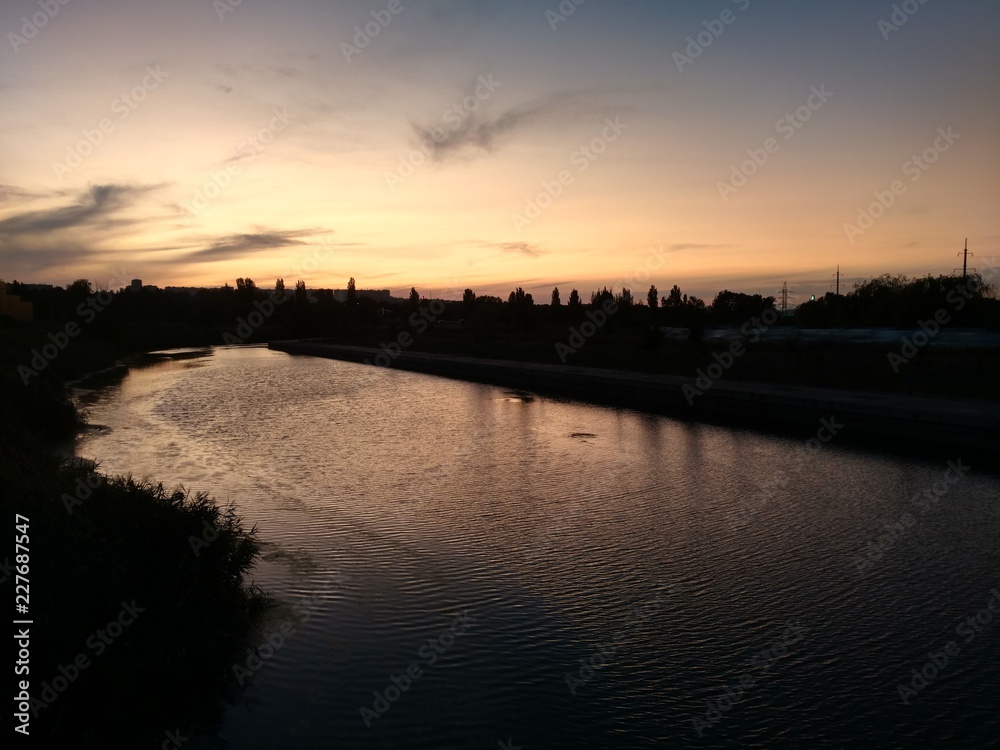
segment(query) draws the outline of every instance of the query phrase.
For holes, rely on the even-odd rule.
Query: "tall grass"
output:
[[[46,708],[39,707],[31,732],[48,747],[161,747],[164,732],[179,729],[187,735],[217,718],[220,700],[232,687],[232,665],[241,661],[240,645],[256,619],[271,602],[248,578],[261,550],[255,527],[248,529],[233,506],[219,506],[209,496],[127,476],[107,476],[94,467],[60,460],[46,441],[71,435],[81,421],[54,373],[45,373],[24,385],[16,372],[17,360],[0,347],[0,517],[5,527],[0,533],[10,541],[0,549],[0,558],[13,562],[14,513],[30,518],[30,616],[33,620],[30,674],[32,698],[41,698],[43,684],[69,672],[80,654],[89,662]],[[94,636],[133,602],[141,611],[113,642],[105,644]],[[0,585],[9,602],[14,600],[14,574]]]

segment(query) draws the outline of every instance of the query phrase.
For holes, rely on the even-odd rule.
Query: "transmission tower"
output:
[[[781,296],[782,314],[787,316],[788,309],[789,295],[793,295],[795,292],[788,290],[787,282],[784,282],[781,292]]]

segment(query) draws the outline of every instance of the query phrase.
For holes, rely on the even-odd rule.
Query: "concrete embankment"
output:
[[[388,364],[394,368],[607,404],[619,405],[694,420],[747,425],[814,436],[821,427],[821,420],[835,419],[841,427],[836,439],[868,439],[886,447],[921,446],[948,450],[951,459],[962,452],[995,456],[1000,442],[1000,405],[759,383],[716,381],[709,386],[693,378],[561,365],[553,365],[403,351]],[[272,342],[268,348],[292,354],[316,356],[354,362],[375,362],[381,350],[305,340]]]

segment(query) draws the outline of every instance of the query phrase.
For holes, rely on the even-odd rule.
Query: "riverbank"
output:
[[[234,506],[217,504],[205,494],[167,489],[160,483],[104,473],[92,461],[68,460],[77,431],[86,426],[85,415],[68,397],[65,385],[89,373],[113,373],[120,350],[99,339],[90,347],[69,350],[25,382],[16,367],[32,358],[24,337],[0,335],[0,477],[0,508],[8,519],[18,518],[18,558],[23,618],[30,621],[19,658],[30,663],[19,682],[16,725],[29,736],[44,736],[51,747],[161,747],[166,729],[210,727],[220,714],[245,637],[271,603],[249,579],[261,549],[255,529],[245,527]],[[0,579],[14,600],[14,548],[11,542]]]
[[[640,373],[606,369],[488,359],[405,351],[391,358],[379,349],[306,341],[273,341],[268,348],[290,354],[316,356],[358,363],[373,363],[410,371],[649,411],[691,420],[746,425],[776,431],[815,434],[821,427],[821,420],[835,419],[841,426],[836,439],[863,440],[909,448],[948,449],[949,453],[977,454],[994,451],[1000,436],[1000,406],[983,403],[779,385]]]

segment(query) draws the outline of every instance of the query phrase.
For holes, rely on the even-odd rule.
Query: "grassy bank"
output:
[[[14,514],[28,518],[31,639],[30,654],[31,736],[50,747],[162,747],[166,732],[178,729],[185,735],[212,723],[220,698],[229,690],[244,635],[269,602],[246,578],[260,550],[254,529],[247,529],[233,507],[221,508],[207,497],[125,477],[107,476],[96,467],[64,463],[53,454],[51,441],[70,438],[82,423],[62,384],[64,380],[112,364],[117,349],[99,344],[64,353],[25,385],[16,366],[30,358],[32,332],[23,330],[0,336],[0,505],[10,535],[0,557],[4,564],[3,589],[12,605],[15,593]]]

